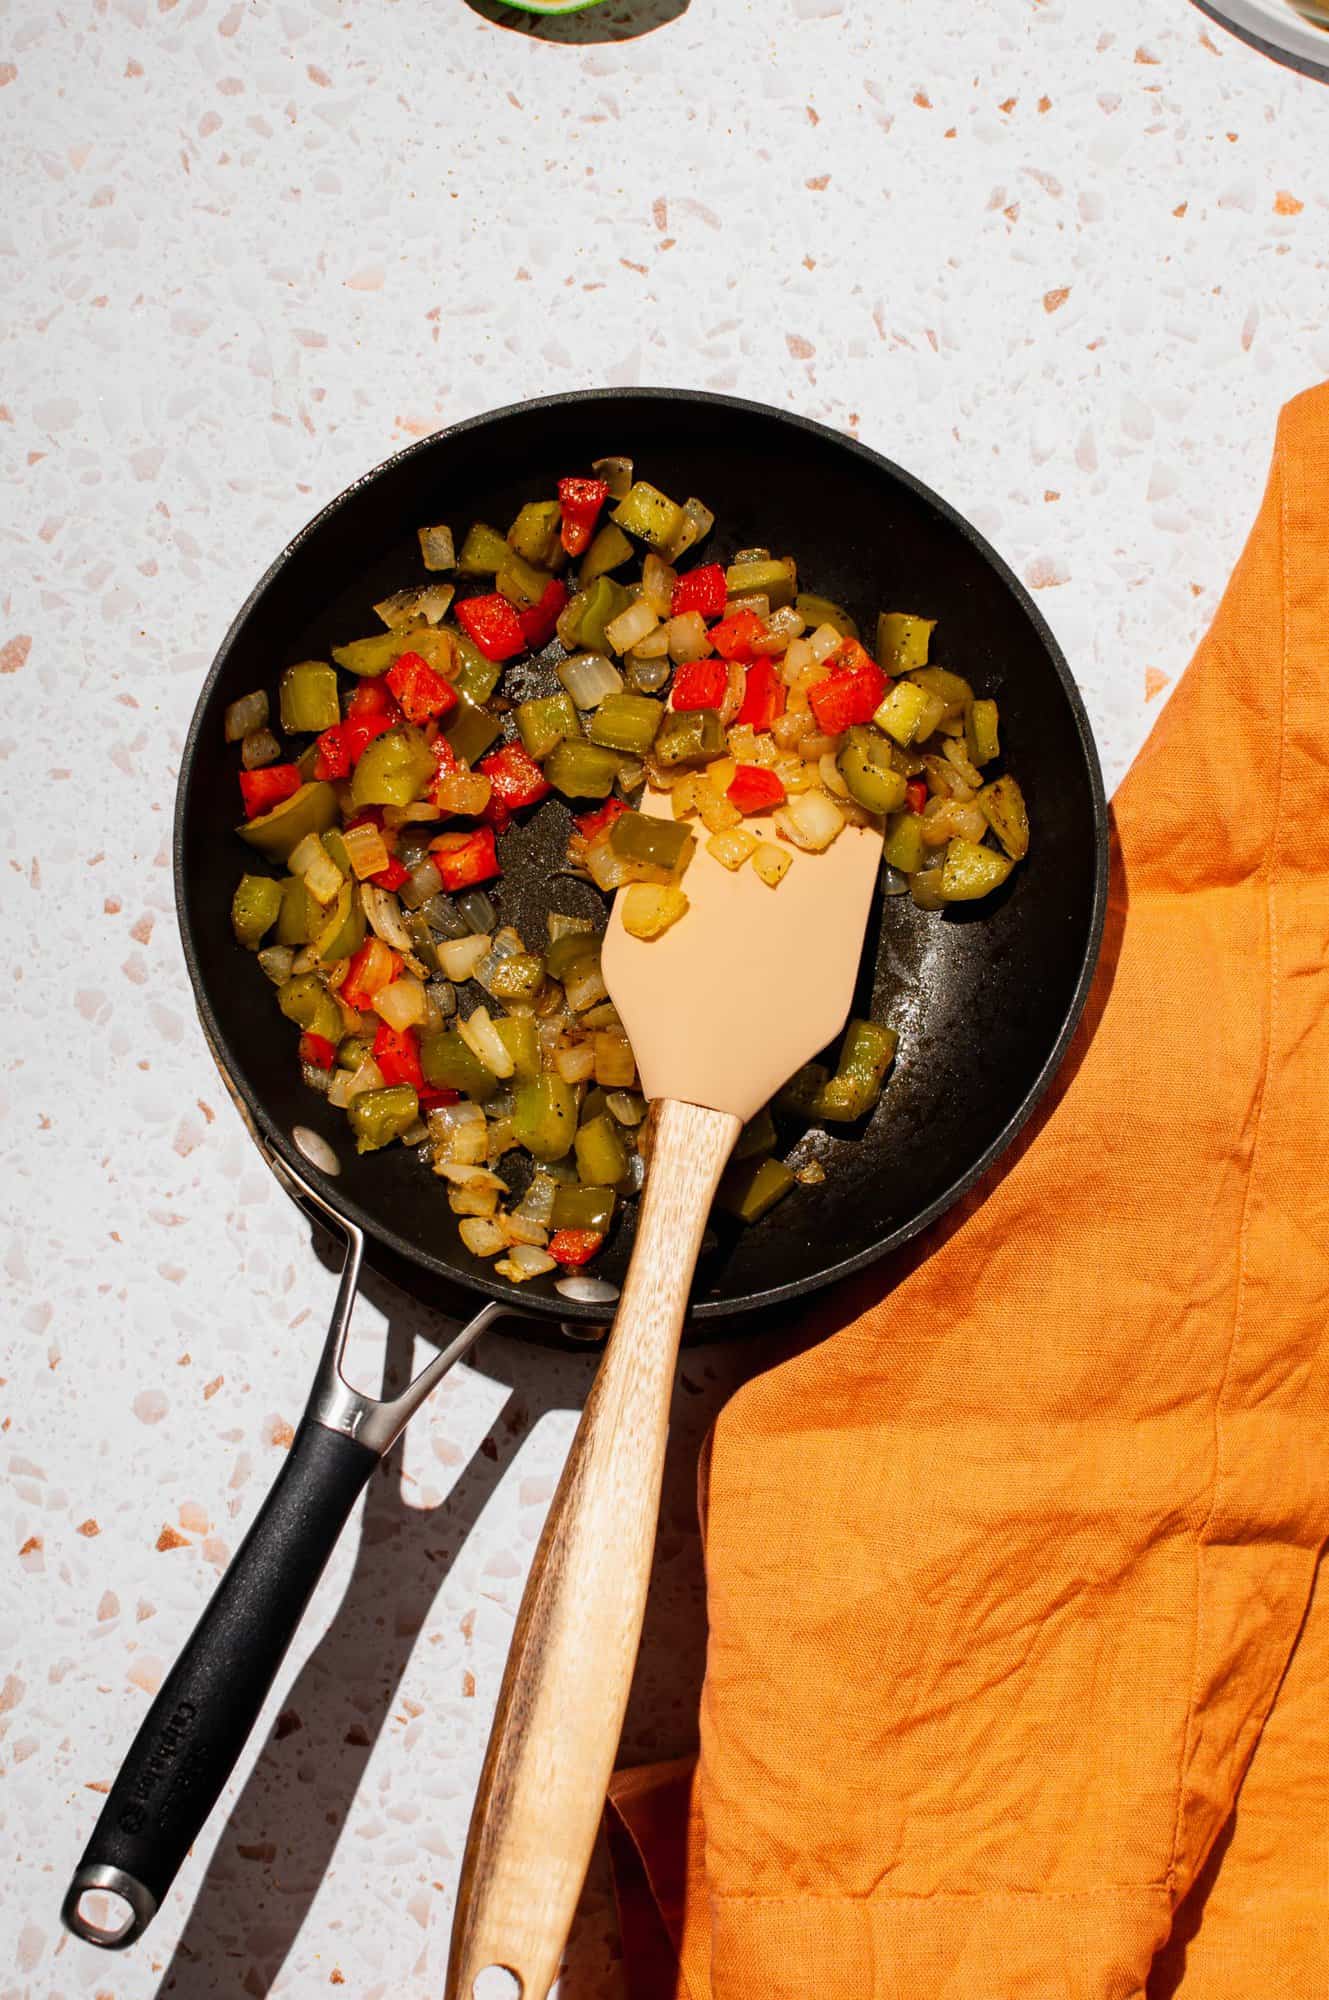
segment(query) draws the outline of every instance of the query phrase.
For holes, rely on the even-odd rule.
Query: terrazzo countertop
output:
[[[436,1995],[471,1799],[526,1566],[594,1364],[495,1334],[441,1389],[332,1565],[242,1769],[145,1942],[114,1959],[63,1936],[57,1905],[123,1747],[275,1472],[299,1411],[334,1289],[328,1252],[265,1171],[217,1079],[194,1018],[173,918],[167,839],[179,753],[200,680],[234,609],[285,539],[344,485],[411,437],[529,393],[596,384],[670,383],[741,392],[851,430],[933,483],[981,526],[1035,591],[1084,688],[1111,785],[1125,769],[1211,614],[1259,498],[1278,404],[1328,371],[1321,86],[1273,67],[1180,0],[972,0],[964,8],[822,0],[639,0],[532,32],[485,0],[0,0],[1,334],[0,668],[8,1002],[1,1102],[7,1301],[0,1413],[0,1845],[0,2000],[314,1995],[341,1984],[359,2000]],[[692,1491],[696,1447],[719,1402],[760,1357],[735,1344],[691,1353],[684,1365],[649,1634],[626,1737],[630,1760],[689,1744],[704,1641]],[[563,2000],[622,1995],[612,1912],[597,1863],[561,1986]],[[397,1367],[441,1322],[375,1280],[356,1326],[369,1381],[387,1328]]]

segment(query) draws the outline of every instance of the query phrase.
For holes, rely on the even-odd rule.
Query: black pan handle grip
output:
[[[268,1497],[137,1733],[75,1873],[62,1910],[66,1926],[90,1943],[118,1948],[133,1942],[151,1920],[239,1758],[325,1564],[381,1454],[362,1442],[305,1417]],[[108,1892],[129,1907],[122,1927],[112,1931],[91,1923],[78,1908],[87,1891]]]

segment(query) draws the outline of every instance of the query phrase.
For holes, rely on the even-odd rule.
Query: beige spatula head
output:
[[[521,2000],[544,2000],[554,1980],[590,1855],[625,1710],[640,1633],[659,1504],[671,1388],[687,1299],[712,1198],[742,1126],[791,1074],[836,1035],[848,1015],[881,853],[881,833],[850,828],[823,856],[798,855],[780,887],[770,890],[749,867],[733,875],[702,850],[685,876],[691,910],[669,933],[649,943],[629,937],[615,908],[602,956],[605,981],[629,1031],[646,1091],[657,1104],[654,1142],[627,1280],[602,1367],[580,1423],[523,1598],[472,1821],[455,1919],[445,2000],[480,2000],[476,1980],[488,1968],[505,1967],[520,1980]],[[669,799],[655,795],[645,809],[668,815]]]
[[[705,851],[706,833],[696,824],[699,847],[682,885],[692,905],[685,917],[657,940],[636,940],[622,928],[622,894],[616,897],[603,951],[603,975],[634,1047],[645,1095],[704,1105],[750,1119],[796,1070],[836,1037],[848,1016],[881,856],[881,831],[849,826],[823,855],[797,853],[783,881],[772,890],[748,864],[732,873]],[[672,816],[668,794],[647,793],[642,809],[660,817]],[[750,819],[743,824],[762,838],[776,840],[769,821]]]

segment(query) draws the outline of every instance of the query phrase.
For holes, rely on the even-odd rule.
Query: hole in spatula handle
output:
[[[494,1965],[482,1970],[473,1982],[472,1991],[473,2000],[521,2000],[525,1989],[521,1980],[510,1968]]]

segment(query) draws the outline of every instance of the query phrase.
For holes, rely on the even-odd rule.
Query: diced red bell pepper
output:
[[[303,782],[299,769],[294,763],[275,765],[238,773],[247,818],[252,819],[270,810],[297,791]]]
[[[392,855],[384,868],[367,878],[374,885],[385,890],[394,891],[403,885],[410,877],[410,871],[397,856]]]
[[[728,683],[728,670],[724,662],[719,660],[700,660],[678,665],[675,673],[672,694],[672,706],[678,713],[709,709],[718,710],[723,705]]]
[[[616,819],[628,811],[628,806],[621,800],[610,798],[600,807],[575,818],[574,823],[577,833],[588,842],[614,823]]]
[[[480,760],[476,769],[490,780],[491,794],[481,817],[501,830],[508,824],[514,811],[533,805],[549,794],[552,788],[539,766],[519,743],[513,742],[501,747]]]
[[[454,775],[464,768],[462,763],[446,736],[439,734],[430,745],[439,778]]]
[[[375,805],[358,807],[351,817],[345,821],[345,830],[349,831],[353,827],[363,824],[372,825],[382,831],[384,823],[383,807]],[[392,846],[391,839],[384,844]]]
[[[389,689],[377,679],[364,679],[355,689],[347,702],[345,720],[320,736],[318,743],[321,752],[325,743],[329,742],[329,761],[338,761],[337,745],[343,745],[348,769],[353,768],[370,742],[400,722],[402,718],[401,710]],[[328,775],[345,776],[346,771],[334,771]]]
[[[336,1059],[336,1046],[330,1039],[306,1030],[299,1038],[299,1054],[301,1062],[326,1070],[332,1070]]]
[[[538,604],[520,613],[519,620],[527,645],[534,650],[544,646],[554,634],[558,619],[567,604],[569,594],[566,584],[559,578],[552,578],[544,591]]]
[[[458,705],[459,697],[451,684],[417,653],[405,652],[396,659],[385,677],[388,686],[396,697],[407,720],[417,725],[449,713]]]
[[[569,477],[558,480],[558,495],[562,512],[561,535],[562,546],[568,554],[574,556],[582,554],[589,544],[600,512],[609,496],[608,482],[593,478]]]
[[[408,1084],[418,1091],[424,1087],[418,1037],[414,1029],[395,1030],[385,1021],[381,1021],[376,1032],[372,1050],[373,1058],[383,1075],[385,1085]]]
[[[346,975],[339,990],[339,997],[354,1010],[363,1011],[371,1007],[373,994],[360,983],[371,961],[381,962],[380,954],[386,952],[391,962],[389,977],[383,984],[391,984],[400,973],[401,958],[375,936],[370,936],[350,958]],[[374,991],[382,990],[379,986],[375,986]]]
[[[347,777],[351,768],[351,749],[350,732],[353,726],[342,721],[321,733],[316,739],[314,771],[315,778],[322,781],[330,781]]]
[[[549,1252],[559,1263],[569,1267],[579,1267],[587,1263],[600,1249],[604,1241],[604,1233],[588,1229],[568,1229],[557,1229],[549,1239]]]
[[[697,568],[679,577],[672,591],[670,611],[674,617],[697,611],[705,618],[720,617],[724,610],[727,596],[726,572],[720,564],[709,564]]]
[[[430,845],[445,889],[452,894],[498,876],[502,872],[496,856],[494,830],[489,826],[483,826],[464,836],[444,835]]]
[[[422,1110],[451,1105],[461,1101],[461,1091],[447,1087],[425,1085],[423,1088],[417,1088],[417,1099]]]
[[[495,592],[461,601],[456,607],[456,617],[464,630],[488,660],[502,662],[524,650],[527,642],[518,613],[501,593]]]
[[[785,713],[788,691],[773,663],[767,659],[757,659],[747,670],[744,700],[736,718],[737,724],[749,726],[756,732],[770,732],[774,721]]]
[[[764,621],[752,610],[744,608],[731,614],[710,630],[709,637],[713,646],[725,661],[735,660],[746,663],[754,658],[753,641],[766,635],[768,629]]]
[[[906,783],[906,796],[908,809],[915,814],[922,814],[928,799],[928,785],[924,779],[915,779]]]
[[[751,764],[739,764],[726,792],[729,802],[742,813],[765,812],[783,803],[786,797],[785,786],[774,772],[763,766]]]
[[[366,721],[372,716],[386,715],[393,721],[400,720],[400,712],[393,695],[382,678],[366,677],[360,680],[348,698],[345,711],[347,719]]]
[[[829,661],[830,675],[809,689],[809,700],[821,731],[836,735],[851,725],[869,722],[890,686],[888,677],[855,640],[847,639]]]

